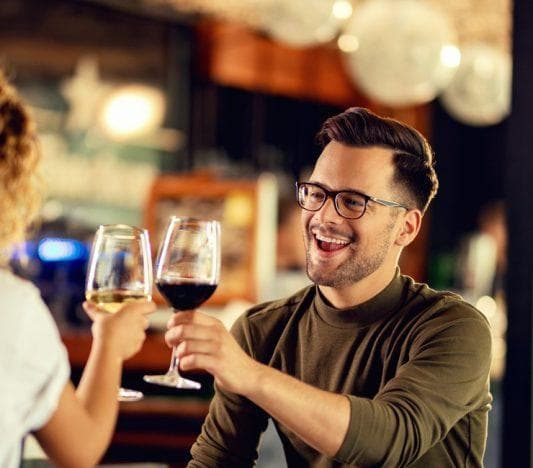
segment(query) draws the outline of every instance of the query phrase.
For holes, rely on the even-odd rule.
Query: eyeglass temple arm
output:
[[[368,196],[369,200],[373,201],[374,202],[385,206],[396,207],[400,207],[405,209],[407,210],[409,209],[405,206],[396,202],[389,201],[374,197],[370,196]]]

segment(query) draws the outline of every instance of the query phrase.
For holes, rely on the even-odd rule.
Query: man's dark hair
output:
[[[394,119],[381,117],[366,109],[353,107],[326,120],[317,135],[317,141],[323,148],[332,140],[349,146],[362,147],[378,146],[390,148],[393,152],[395,169],[394,182],[405,188],[410,202],[410,206],[414,205],[424,213],[438,189],[438,181],[434,166],[434,158],[432,150],[426,139],[415,129]]]

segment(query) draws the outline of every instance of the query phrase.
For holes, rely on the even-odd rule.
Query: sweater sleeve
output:
[[[202,427],[202,431],[191,450],[192,459],[187,466],[191,468],[226,467],[236,468],[253,466],[258,456],[257,449],[260,437],[266,428],[268,421],[268,416],[264,411],[247,399],[236,394],[225,391],[215,386],[215,395],[211,403],[208,415]],[[250,333],[247,327],[245,317],[240,317],[232,328],[231,332],[241,346],[250,356],[255,357],[252,351]]]
[[[348,395],[351,408],[350,425],[344,441],[336,456],[337,461],[364,466],[375,465],[390,467],[406,466],[424,455],[431,447],[444,438],[449,431],[460,419],[473,410],[490,404],[488,380],[491,357],[491,333],[487,322],[481,314],[465,304],[459,303],[427,320],[415,334],[407,362],[400,366],[395,376],[371,399]]]

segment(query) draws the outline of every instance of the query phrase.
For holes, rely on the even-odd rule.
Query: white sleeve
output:
[[[2,311],[0,317],[0,371],[2,375],[0,382],[0,431],[1,436],[0,452],[18,443],[24,435],[45,425],[56,410],[60,396],[68,380],[70,371],[66,349],[60,339],[58,330],[48,309],[40,297],[38,290],[30,284],[17,279],[7,283],[1,282],[0,302]]]
[[[25,376],[24,381],[29,382],[33,380],[34,384],[31,388],[33,399],[32,409],[27,418],[27,427],[32,431],[40,428],[46,424],[56,409],[62,392],[70,376],[70,370],[67,352],[62,342],[57,328],[49,311],[39,297],[40,308],[36,308],[36,316],[32,320],[32,324],[26,328],[26,345],[24,346],[20,356],[23,363]]]

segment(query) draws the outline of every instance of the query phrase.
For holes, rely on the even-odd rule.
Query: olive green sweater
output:
[[[344,441],[334,459],[328,458],[306,444],[287,428],[274,421],[282,442],[289,467],[340,467],[344,466],[417,467],[481,467],[487,432],[487,416],[491,401],[488,376],[491,357],[491,336],[488,324],[482,314],[454,294],[437,292],[398,273],[392,282],[374,298],[356,307],[340,310],[328,305],[316,286],[310,286],[287,299],[256,306],[240,317],[231,330],[245,351],[255,359],[321,389],[346,395],[351,404],[350,424]],[[267,424],[269,415],[246,398],[217,389],[200,436],[192,448],[190,467],[247,467],[254,465],[259,439]]]

